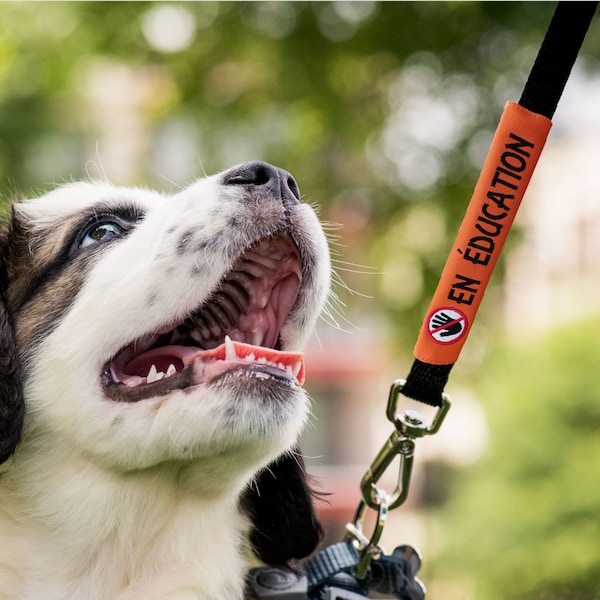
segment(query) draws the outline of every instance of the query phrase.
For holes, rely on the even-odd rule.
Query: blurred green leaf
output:
[[[596,377],[600,343],[593,332],[600,322],[595,318],[525,343],[497,348],[479,374],[477,386],[488,414],[490,429],[490,445],[488,453],[480,463],[460,476],[451,495],[450,508],[441,515],[448,538],[438,566],[448,578],[476,578],[477,596],[491,600],[592,599],[599,597],[600,563],[600,521],[598,517],[600,466],[600,386]]]

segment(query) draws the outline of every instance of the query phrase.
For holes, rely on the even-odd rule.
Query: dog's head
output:
[[[302,385],[304,370],[301,351],[328,294],[329,270],[326,241],[312,208],[300,202],[296,183],[287,172],[256,161],[206,178],[169,197],[145,190],[114,187],[103,183],[72,183],[36,200],[16,204],[0,245],[1,258],[0,459],[7,460],[18,444],[25,403],[24,448],[32,440],[45,453],[57,446],[85,455],[108,470],[139,470],[170,463],[195,462],[200,484],[218,494],[233,481],[239,483],[293,446],[307,416],[308,404]]]

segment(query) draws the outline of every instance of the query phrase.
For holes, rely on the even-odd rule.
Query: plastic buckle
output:
[[[364,600],[365,596],[351,591],[336,587],[328,587],[325,592],[325,597],[324,595],[323,600]]]
[[[248,575],[247,586],[252,595],[250,597],[259,600],[265,599],[274,600],[306,600],[308,586],[307,577],[305,574],[292,571],[279,569],[272,567],[260,567],[251,570]]]

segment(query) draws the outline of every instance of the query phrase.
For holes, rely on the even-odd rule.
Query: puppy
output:
[[[241,598],[250,550],[270,564],[284,564],[308,555],[319,541],[320,529],[295,443],[309,411],[301,350],[328,295],[330,272],[326,240],[312,208],[300,202],[298,188],[290,174],[266,163],[252,162],[201,180],[173,196],[97,183],[72,183],[38,199],[15,204],[0,239],[0,479],[0,598],[13,600],[188,599],[233,600]]]

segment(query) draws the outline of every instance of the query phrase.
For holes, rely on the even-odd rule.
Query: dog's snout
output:
[[[280,195],[283,201],[300,201],[300,194],[298,186],[294,178],[289,172],[265,162],[259,161],[251,161],[238,166],[225,172],[223,176],[223,182],[227,185],[241,185],[263,187],[272,193]]]

